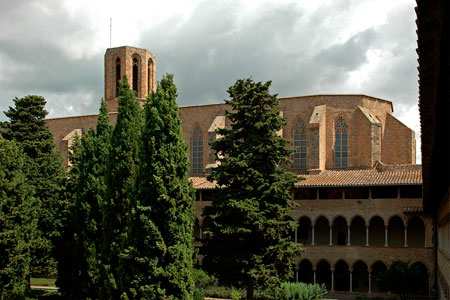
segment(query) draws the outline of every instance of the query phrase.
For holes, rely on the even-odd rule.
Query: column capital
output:
[[[369,269],[367,270],[370,275],[372,273],[372,269]]]
[[[330,271],[333,272],[334,272],[335,268],[330,268]]]
[[[353,272],[353,268],[349,268],[349,272],[352,273]]]

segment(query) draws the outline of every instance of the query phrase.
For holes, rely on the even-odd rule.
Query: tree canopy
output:
[[[14,141],[8,141],[0,137],[0,299],[24,299],[26,290],[28,290],[28,278],[32,258],[31,253],[38,236],[37,224],[38,218],[39,203],[33,196],[34,191],[32,186],[27,183],[24,172],[25,157],[20,149]]]
[[[62,224],[60,216],[66,205],[65,201],[61,199],[63,183],[65,179],[65,172],[62,166],[61,154],[54,149],[53,137],[45,122],[45,117],[47,113],[44,109],[46,102],[42,96],[30,95],[22,98],[14,98],[15,107],[11,107],[4,113],[10,120],[1,124],[4,129],[1,134],[7,140],[15,141],[22,150],[25,156],[24,165],[24,172],[28,183],[35,189],[35,196],[39,202],[38,221],[38,227],[41,233],[41,239],[34,244],[34,255],[32,272],[36,273],[56,274],[56,263],[54,258],[52,245],[54,239],[58,237]]]
[[[205,208],[204,215],[216,216],[212,225],[206,235],[202,252],[205,256],[202,264],[210,271],[217,275],[222,282],[247,289],[247,299],[253,299],[253,291],[255,287],[274,287],[291,276],[293,259],[300,254],[301,247],[290,240],[296,224],[291,219],[291,198],[290,191],[297,179],[295,175],[279,167],[283,163],[288,161],[288,157],[292,150],[287,147],[288,141],[278,134],[285,124],[285,120],[280,114],[277,97],[269,92],[270,82],[256,84],[251,78],[238,81],[228,89],[230,99],[225,101],[232,109],[224,114],[231,122],[230,127],[216,130],[221,137],[212,143],[218,165],[207,179],[216,181],[220,188],[210,207]]]
[[[194,191],[188,179],[188,157],[186,147],[181,135],[181,122],[178,116],[178,107],[176,101],[177,94],[172,75],[166,75],[157,86],[157,90],[149,96],[145,105],[145,123],[142,134],[142,147],[140,153],[139,169],[137,179],[135,201],[133,205],[134,212],[130,226],[130,247],[126,254],[128,260],[126,264],[129,268],[128,273],[130,277],[128,299],[173,299],[186,300],[193,299],[194,282],[192,278],[193,252],[192,242]]]
[[[389,266],[388,270],[380,272],[377,276],[376,279],[377,284],[381,291],[386,292],[390,291],[391,292],[399,295],[402,300],[406,300],[416,293],[423,292],[428,295],[428,290],[423,291],[424,287],[427,286],[428,276],[427,272],[421,268],[419,264],[413,264],[411,265],[407,262],[396,261]]]

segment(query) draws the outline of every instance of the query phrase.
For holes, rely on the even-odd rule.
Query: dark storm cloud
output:
[[[268,4],[253,14],[237,1],[208,0],[198,4],[188,20],[173,18],[141,33],[141,42],[132,45],[148,49],[157,55],[158,80],[165,72],[174,73],[179,92],[179,104],[184,105],[220,102],[227,97],[226,89],[239,78],[252,76],[255,80],[262,81],[273,80],[272,92],[287,96],[327,93],[364,93],[394,101],[394,107],[397,103],[416,105],[417,97],[417,84],[415,30],[413,5],[398,8],[389,15],[385,25],[367,28],[351,34],[344,40],[337,39],[342,23],[354,17],[351,9],[359,2],[345,1],[333,1],[307,14],[298,4]],[[98,28],[93,28],[88,17],[89,7],[69,15],[61,1],[36,0],[0,1],[0,110],[5,111],[15,95],[19,97],[32,93],[43,95],[48,101],[48,110],[52,111],[51,117],[97,113],[99,100],[103,93],[103,52],[89,48],[95,41]],[[350,75],[368,62],[367,52],[378,48],[384,56],[365,81],[356,86],[349,84]],[[76,55],[79,48],[84,49],[82,54]],[[247,13],[243,20],[242,11]]]
[[[38,94],[43,96],[48,100],[47,109],[51,112],[51,116],[65,116],[71,114],[83,114],[95,112],[99,101],[89,101],[89,94],[93,98],[101,97],[103,90],[102,61],[102,54],[92,56],[88,58],[76,58],[70,50],[70,37],[85,37],[94,36],[93,29],[84,26],[86,22],[81,15],[70,16],[60,1],[9,1],[2,1],[0,5],[2,16],[0,23],[0,72],[0,88],[1,94],[0,103],[2,112],[12,105],[12,97],[22,97],[29,94]],[[68,109],[73,106],[72,112]],[[3,113],[0,118],[4,119]]]
[[[416,84],[414,69],[416,65],[414,47],[414,13],[411,7],[405,7],[388,17],[388,24],[380,26],[368,28],[351,36],[343,42],[330,43],[338,33],[339,24],[343,19],[352,17],[348,11],[350,1],[336,1],[328,6],[321,7],[306,17],[301,7],[293,4],[267,6],[256,15],[251,16],[244,23],[240,23],[238,17],[242,7],[233,2],[213,1],[205,1],[196,8],[190,19],[184,22],[174,19],[143,33],[141,45],[157,54],[159,79],[164,72],[174,73],[176,82],[180,92],[179,103],[185,105],[219,102],[226,97],[226,88],[238,78],[251,76],[256,80],[273,80],[272,90],[282,96],[289,96],[322,93],[365,93],[390,99],[393,91],[402,103],[411,103],[417,99],[402,99],[401,94]],[[377,82],[367,82],[351,90],[343,84],[349,79],[350,73],[357,70],[367,62],[367,51],[380,48],[391,50],[393,55],[385,58],[384,64],[388,69],[377,69],[369,76]]]

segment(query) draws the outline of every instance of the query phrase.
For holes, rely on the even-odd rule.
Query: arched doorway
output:
[[[387,269],[386,265],[382,262],[381,261],[377,261],[372,265],[371,282],[372,291],[378,293],[376,292],[381,292],[377,285],[376,280],[377,277],[380,272],[384,271],[388,270]]]
[[[409,247],[424,247],[425,245],[425,227],[424,223],[421,218],[417,216],[413,216],[408,222],[407,235],[407,243]]]
[[[311,262],[306,259],[300,263],[298,273],[298,281],[301,282],[308,283],[312,283],[314,282],[314,278],[313,267],[311,263]]]
[[[201,230],[200,226],[199,221],[196,217],[195,219],[194,228],[194,237],[196,241],[202,240],[201,239]]]
[[[350,241],[351,245],[365,245],[366,241],[366,227],[365,222],[363,218],[359,216],[357,216],[352,219],[351,224],[350,230],[351,232],[350,237]]]
[[[331,272],[330,265],[326,260],[322,260],[317,264],[316,275],[316,283],[321,284],[325,284],[327,289],[331,291]]]
[[[211,217],[208,216],[203,220],[201,228],[202,232],[202,239],[209,238],[209,236],[207,232],[208,228],[212,225],[212,221]]]
[[[321,216],[316,220],[315,225],[315,244],[320,245],[328,245],[329,243],[329,223],[328,221],[325,217]]]
[[[339,216],[334,220],[333,225],[332,231],[333,237],[333,245],[346,245],[347,243],[347,223],[345,219],[343,217]]]
[[[348,264],[344,261],[340,260],[336,263],[334,273],[334,289],[337,291],[349,291],[350,287],[350,277],[349,268]]]
[[[411,265],[411,271],[417,274],[415,274],[414,278],[417,278],[417,282],[411,283],[418,288],[416,293],[419,295],[428,295],[429,293],[429,283],[428,285],[429,275],[427,269],[427,268],[423,263],[419,262],[416,262]]]
[[[368,269],[367,265],[363,262],[359,261],[354,264],[353,268],[352,277],[352,285],[353,291],[358,292],[368,292],[369,288],[369,282]]]
[[[388,245],[394,247],[403,247],[404,245],[404,225],[403,221],[400,217],[396,216],[394,216],[389,220],[388,231]]]
[[[350,287],[350,277],[349,268],[348,264],[344,261],[340,260],[336,263],[334,273],[334,289],[337,291],[349,291]]]
[[[370,221],[369,230],[369,245],[372,246],[383,246],[385,241],[385,229],[384,222],[382,218],[378,216],[374,216]]]
[[[306,244],[311,244],[312,232],[311,224],[311,220],[307,217],[305,216],[301,218],[300,219],[298,223],[297,236],[297,240],[299,243]]]

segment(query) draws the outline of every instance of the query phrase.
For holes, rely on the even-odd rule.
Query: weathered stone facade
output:
[[[415,165],[415,141],[414,132],[394,117],[392,103],[386,100],[364,95],[315,95],[279,99],[281,113],[287,120],[287,124],[279,134],[306,146],[298,156],[301,163],[296,165],[292,155],[292,162],[284,167],[307,178],[292,193],[296,206],[292,217],[300,226],[293,234],[293,239],[304,244],[307,249],[297,260],[295,278],[312,282],[324,282],[330,290],[356,291],[367,293],[376,291],[372,275],[398,259],[424,265],[432,280],[434,272],[431,254],[434,246],[432,237],[433,225],[430,217],[421,212],[421,168]],[[190,173],[198,198],[196,204],[196,237],[200,238],[211,219],[202,215],[203,208],[211,203],[208,197],[213,197],[215,185],[204,178],[216,164],[214,154],[209,144],[218,138],[215,129],[230,126],[224,115],[228,107],[224,104],[203,105],[179,107],[179,114],[182,124],[182,136],[188,146],[191,164],[195,166]],[[117,112],[116,85],[117,79],[126,74],[139,99],[144,99],[146,94],[155,88],[156,57],[147,50],[130,47],[107,49],[105,56],[105,95],[112,124],[116,122]],[[62,153],[67,166],[68,147],[75,133],[84,132],[96,125],[97,115],[49,119],[47,123],[54,136],[57,149]]]

